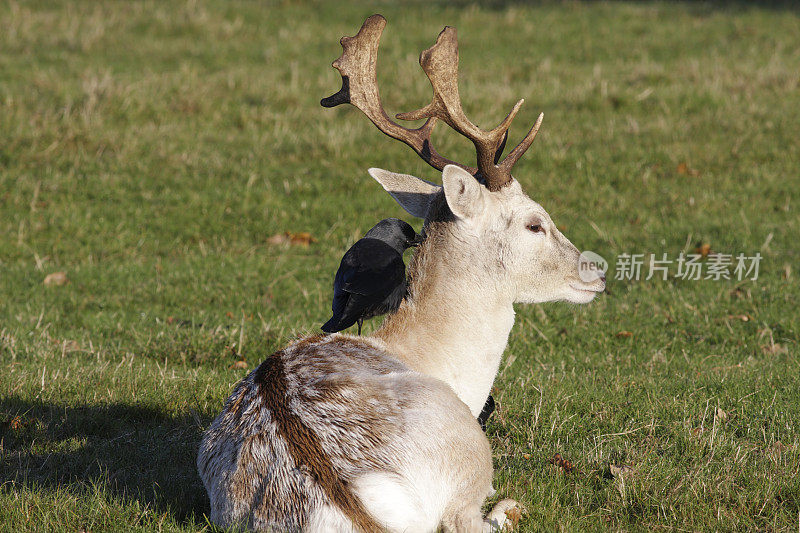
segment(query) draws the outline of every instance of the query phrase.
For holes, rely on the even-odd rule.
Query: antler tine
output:
[[[538,132],[544,117],[544,113],[541,112],[535,123],[526,135],[524,139],[516,146],[502,162],[499,166],[502,170],[510,175],[511,170],[514,165],[524,153],[531,145]]]
[[[524,100],[519,100],[506,117],[498,126],[489,131],[482,130],[469,120],[463,110],[458,89],[458,49],[456,28],[447,26],[440,33],[435,44],[420,55],[420,64],[431,82],[434,93],[432,102],[423,108],[412,112],[398,114],[397,118],[405,120],[417,120],[425,118],[439,118],[455,130],[472,141],[476,149],[478,174],[486,180],[487,187],[491,190],[498,190],[511,180],[510,167],[498,166],[497,162],[502,152],[510,125],[518,112]]]
[[[385,111],[381,102],[376,77],[377,53],[382,32],[386,24],[385,17],[376,14],[369,17],[354,37],[343,37],[340,42],[344,52],[332,65],[342,75],[342,87],[337,93],[320,101],[323,107],[332,107],[345,103],[350,103],[362,111],[383,133],[408,145],[425,161],[436,169],[441,170],[448,164],[455,164],[474,174],[477,170],[455,162],[443,157],[434,150],[430,142],[431,133],[436,123],[436,117],[430,117],[419,129],[411,129],[403,127],[391,120]]]

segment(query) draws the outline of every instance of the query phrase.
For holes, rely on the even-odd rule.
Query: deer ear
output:
[[[462,219],[470,219],[481,214],[485,205],[484,187],[478,182],[472,174],[455,165],[448,165],[444,167],[442,180],[445,196],[449,207],[455,216]]]
[[[431,201],[436,194],[441,190],[441,186],[435,184],[411,175],[395,173],[378,168],[371,168],[367,170],[371,176],[382,185],[385,190],[393,197],[402,208],[414,217],[425,218]]]

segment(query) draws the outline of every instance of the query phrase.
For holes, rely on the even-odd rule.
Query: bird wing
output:
[[[352,295],[344,290],[340,290],[336,284],[334,290],[334,295],[332,303],[332,310],[333,314],[330,320],[323,325],[321,329],[326,332],[330,333],[342,330],[352,325],[355,321],[354,318],[352,323],[344,325],[347,321],[345,315],[346,309]],[[337,274],[337,283],[340,277]]]
[[[340,331],[351,326],[360,318],[369,318],[395,309],[399,302],[398,298],[393,298],[391,303],[386,301],[395,292],[405,294],[405,265],[399,252],[379,239],[366,238],[358,241],[347,251],[342,260],[334,281],[334,296],[332,304],[333,317],[321,328],[327,332]]]
[[[349,293],[368,296],[385,297],[405,278],[405,266],[401,255],[393,248],[382,241],[375,239],[361,239],[347,253],[342,261],[342,267],[346,267],[342,273],[342,288]]]

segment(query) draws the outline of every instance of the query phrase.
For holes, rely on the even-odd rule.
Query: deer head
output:
[[[380,15],[373,15],[366,20],[356,36],[342,38],[343,55],[332,64],[342,75],[342,88],[335,94],[320,101],[326,108],[348,102],[357,107],[384,133],[407,144],[426,162],[442,172],[442,187],[412,176],[371,168],[370,172],[408,213],[426,219],[426,234],[431,235],[433,226],[450,223],[447,233],[456,236],[451,244],[461,244],[471,261],[469,268],[479,268],[516,302],[528,303],[562,300],[585,304],[604,288],[604,278],[600,274],[586,283],[578,275],[579,251],[558,229],[544,209],[528,197],[511,174],[512,167],[532,144],[544,117],[542,113],[524,139],[500,162],[509,128],[524,100],[519,100],[508,115],[497,127],[488,131],[480,129],[467,118],[462,109],[458,88],[458,48],[455,28],[445,27],[432,47],[420,53],[420,63],[433,88],[433,100],[421,110],[395,115],[402,120],[428,119],[419,129],[405,128],[389,118],[382,105],[376,79],[377,51],[386,20]],[[451,161],[438,153],[431,144],[431,133],[438,119],[474,143],[477,165],[473,167]],[[435,202],[443,194],[446,202]]]

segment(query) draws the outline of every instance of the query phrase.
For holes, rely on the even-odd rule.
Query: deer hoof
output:
[[[486,521],[490,526],[492,532],[502,532],[514,530],[517,526],[522,515],[522,508],[520,504],[512,499],[503,499],[494,506],[491,511],[486,517]]]

